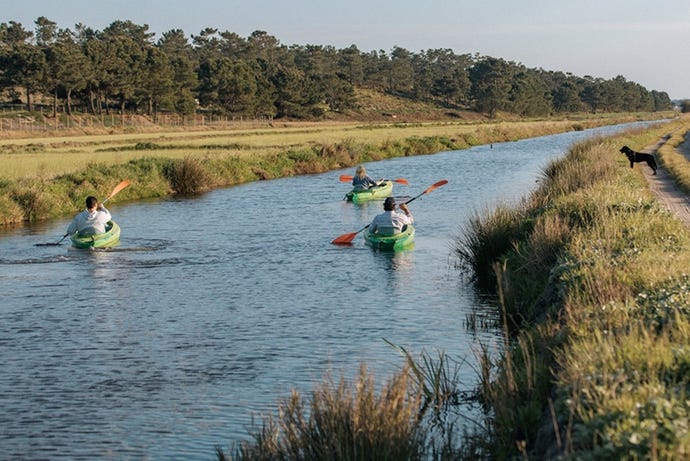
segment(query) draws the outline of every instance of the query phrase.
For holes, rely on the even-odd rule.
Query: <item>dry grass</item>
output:
[[[218,449],[218,460],[300,460],[304,461],[341,460],[417,460],[422,458],[425,448],[426,433],[419,420],[420,394],[415,392],[408,373],[404,371],[395,376],[378,391],[372,377],[363,366],[354,385],[343,379],[337,384],[327,380],[313,392],[310,399],[306,402],[295,390],[290,397],[280,403],[277,417],[269,417],[263,421],[263,425],[253,433],[254,443],[242,443],[231,458]]]
[[[307,123],[276,123],[271,127],[208,130],[160,131],[150,132],[60,136],[51,131],[41,136],[9,138],[10,134],[4,132],[0,141],[0,177],[14,179],[31,176],[40,170],[56,175],[78,171],[90,161],[110,165],[123,163],[145,157],[183,159],[191,156],[256,155],[274,155],[290,149],[300,150],[315,146],[357,142],[362,145],[379,146],[411,138],[445,138],[456,148],[464,148],[470,145],[519,139],[578,129],[576,125],[590,127],[636,120],[639,116],[614,114],[575,122],[569,119],[493,122],[442,121],[421,123],[367,123],[339,122]]]

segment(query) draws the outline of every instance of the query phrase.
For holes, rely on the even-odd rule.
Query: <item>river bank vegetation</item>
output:
[[[84,196],[101,196],[125,178],[133,183],[117,197],[117,201],[161,197],[173,194],[197,194],[219,187],[224,187],[251,181],[322,172],[393,157],[430,154],[447,150],[463,149],[476,145],[508,141],[605,125],[649,119],[673,113],[583,115],[542,120],[463,122],[398,123],[392,124],[329,123],[270,126],[224,130],[197,130],[122,132],[88,135],[79,132],[28,134],[15,133],[14,137],[2,140],[0,187],[0,223],[11,224],[42,220],[73,213],[82,208]]]
[[[654,199],[638,165],[631,170],[625,157],[617,152],[621,145],[648,146],[667,138],[657,157],[687,188],[688,162],[675,150],[690,127],[690,120],[686,118],[642,130],[633,130],[614,137],[588,140],[573,146],[566,157],[547,166],[539,188],[517,205],[507,204],[477,215],[456,242],[461,264],[470,270],[478,284],[498,293],[505,324],[505,349],[498,357],[486,351],[482,354],[482,398],[489,409],[483,430],[466,440],[471,459],[582,459],[686,459],[690,454],[688,387],[690,380],[690,231]]]

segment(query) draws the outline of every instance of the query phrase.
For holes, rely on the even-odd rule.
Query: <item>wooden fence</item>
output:
[[[0,133],[4,131],[25,131],[34,132],[57,131],[84,128],[118,128],[129,127],[133,128],[158,127],[207,127],[250,128],[270,126],[273,120],[272,118],[253,118],[235,117],[205,114],[197,114],[183,117],[175,114],[158,114],[154,117],[142,115],[121,114],[81,115],[71,117],[64,114],[59,114],[55,117],[45,115],[40,111],[29,113],[37,115],[29,115],[5,107],[0,110]]]

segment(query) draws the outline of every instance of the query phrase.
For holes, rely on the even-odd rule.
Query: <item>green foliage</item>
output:
[[[342,50],[316,45],[286,47],[266,32],[258,31],[245,38],[209,27],[189,42],[181,30],[166,32],[155,44],[147,26],[117,20],[100,32],[81,25],[75,33],[42,17],[35,43],[30,42],[31,34],[16,23],[0,23],[6,46],[0,56],[0,68],[5,70],[0,84],[2,88],[23,90],[28,110],[32,110],[34,95],[42,94],[62,101],[67,115],[72,111],[73,99],[95,114],[102,114],[106,105],[115,102],[121,112],[144,113],[154,118],[160,110],[189,116],[198,109],[236,117],[321,118],[333,113],[359,109],[354,88],[374,89],[415,101],[431,101],[437,106],[456,110],[469,108],[495,116],[500,110],[527,116],[542,116],[552,112],[607,111],[656,111],[673,109],[667,93],[651,91],[620,76],[610,80],[582,78],[560,72],[547,72],[497,58],[467,54],[459,55],[448,49],[431,49],[416,54],[396,45],[390,52],[362,52],[354,45]]]
[[[526,210],[513,208],[507,205],[500,205],[484,215],[477,214],[469,220],[464,232],[458,238],[456,244],[456,253],[459,258],[459,263],[462,268],[469,270],[472,275],[472,279],[485,288],[493,288],[496,284],[494,267],[496,263],[501,261],[503,257],[513,249],[516,241],[527,235],[532,225],[531,221],[526,219]]]
[[[687,399],[690,376],[690,280],[686,270],[690,265],[690,233],[649,197],[638,170],[630,170],[616,151],[619,144],[651,144],[674,125],[629,132],[612,139],[596,139],[574,146],[564,159],[548,166],[540,188],[514,212],[525,227],[494,218],[494,214],[510,215],[511,211],[494,213],[476,225],[461,252],[475,244],[476,248],[464,261],[473,261],[475,271],[487,267],[486,259],[498,260],[496,283],[506,328],[504,352],[499,360],[492,360],[486,349],[483,354],[482,394],[491,412],[485,432],[467,439],[481,454],[500,459],[523,457],[538,459],[684,459],[690,452]],[[511,243],[493,253],[481,254],[495,233]],[[485,445],[477,442],[482,436],[489,438]],[[518,331],[508,332],[510,322]]]

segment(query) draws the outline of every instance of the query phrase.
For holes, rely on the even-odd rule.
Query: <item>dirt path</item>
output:
[[[651,190],[662,203],[684,223],[686,227],[690,227],[690,197],[679,189],[670,175],[662,168],[658,168],[657,175],[653,175],[651,169],[644,164],[638,164],[642,167],[643,173],[649,184]],[[686,156],[690,162],[690,134],[686,134],[685,141],[677,147],[677,151]],[[654,153],[667,141],[668,137],[664,137],[657,143],[646,148],[643,152]]]

